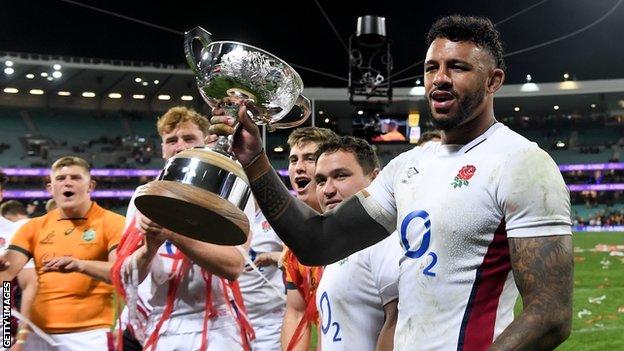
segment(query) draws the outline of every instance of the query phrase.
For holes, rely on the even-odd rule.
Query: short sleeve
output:
[[[30,220],[20,227],[14,235],[12,239],[8,248],[18,251],[30,258],[34,257],[33,256],[34,249],[33,239],[36,234],[38,227],[38,221],[34,220]]]
[[[390,232],[396,231],[396,225],[397,209],[394,189],[397,177],[410,154],[409,151],[396,157],[385,166],[369,186],[358,194],[360,201],[368,214],[376,221]]]
[[[108,252],[114,250],[119,244],[122,235],[124,231],[125,223],[125,217],[109,211],[108,216],[105,237],[107,240],[107,248]]]
[[[399,273],[399,260],[402,256],[403,252],[398,240],[398,237],[395,232],[387,238],[373,246],[369,249],[370,265],[373,280],[378,290],[383,305],[397,299],[399,295],[398,289]]]
[[[398,171],[399,161],[400,156],[399,156],[386,165],[379,174],[367,188],[365,189],[380,206],[387,212],[396,216],[396,204],[394,196],[394,180],[395,176]]]
[[[508,237],[529,237],[571,234],[570,207],[569,191],[557,166],[550,156],[544,151],[538,147],[524,148],[510,156],[503,169],[497,192],[497,201],[504,215]]]

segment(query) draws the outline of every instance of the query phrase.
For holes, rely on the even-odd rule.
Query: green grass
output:
[[[624,350],[624,313],[618,312],[618,308],[624,307],[624,257],[609,256],[609,253],[587,251],[575,253],[575,277],[573,326],[571,337],[555,350],[560,351],[576,350],[591,351]],[[585,250],[594,249],[597,244],[624,245],[624,233],[574,233],[574,247]],[[601,304],[595,304],[589,303],[588,298],[604,296]],[[312,344],[310,350],[315,350],[316,344],[316,331],[313,327],[312,334]],[[585,309],[591,311],[591,315],[580,318],[578,313]],[[601,260],[609,260],[610,264],[608,269],[602,269]],[[521,312],[520,299],[516,305],[516,316]]]
[[[574,309],[572,333],[569,339],[556,349],[560,351],[571,350],[597,351],[608,350],[624,350],[624,313],[618,312],[618,308],[624,307],[624,257],[614,256],[609,256],[609,253],[586,251],[582,252],[575,252],[575,270]],[[574,233],[574,246],[579,249],[586,250],[593,249],[598,244],[624,245],[624,233]],[[588,299],[602,296],[606,296],[601,304],[590,303]],[[591,315],[580,318],[578,313],[584,309],[591,311]],[[604,269],[601,261],[609,261],[608,269]]]

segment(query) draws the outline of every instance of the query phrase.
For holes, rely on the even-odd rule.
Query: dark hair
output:
[[[0,169],[0,187],[7,183],[8,179],[7,174],[3,172]]]
[[[27,212],[25,206],[20,202],[16,200],[10,200],[0,205],[0,213],[4,218],[8,215],[27,215]]]
[[[362,167],[364,174],[369,174],[376,168],[380,168],[380,164],[376,154],[372,147],[369,143],[362,139],[350,136],[339,136],[341,137],[331,139],[319,145],[316,155],[316,159],[318,160],[319,156],[324,153],[333,153],[337,151],[342,151],[354,154],[359,165]]]
[[[503,46],[500,38],[500,34],[489,19],[482,17],[452,15],[440,18],[433,24],[426,37],[426,44],[428,48],[436,38],[445,38],[454,42],[468,41],[472,42],[478,46],[486,49],[491,53],[496,63],[496,67],[505,71],[506,67],[503,56]]]

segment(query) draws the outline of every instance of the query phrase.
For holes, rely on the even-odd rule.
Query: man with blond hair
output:
[[[134,196],[127,211],[127,227],[134,223],[136,230],[131,227],[124,233],[118,262],[113,269],[121,281],[114,282],[126,298],[129,328],[144,350],[242,350],[248,347],[251,330],[247,322],[236,280],[243,270],[244,259],[235,247],[216,245],[195,240],[166,229],[141,214],[134,205]],[[173,107],[157,120],[157,128],[162,140],[162,157],[167,160],[184,150],[205,145],[209,125],[207,119],[193,110],[185,107]],[[138,242],[138,246],[127,248],[125,244]],[[131,335],[126,331],[124,341],[129,342]],[[123,349],[131,349],[125,344]]]
[[[113,289],[110,283],[109,271],[116,257],[116,249],[125,218],[99,206],[91,200],[91,194],[95,187],[95,181],[91,179],[89,163],[78,157],[67,156],[59,159],[52,165],[50,179],[46,187],[58,204],[58,208],[40,217],[34,218],[22,226],[14,236],[8,249],[0,258],[0,277],[2,281],[9,281],[17,275],[29,260],[33,258],[37,271],[39,282],[38,291],[32,306],[31,315],[32,321],[61,345],[54,347],[34,333],[30,333],[24,344],[24,350],[44,350],[65,351],[92,350],[110,350],[112,339],[110,329],[113,323]],[[16,342],[23,343],[21,338]]]
[[[318,324],[318,315],[315,304],[315,295],[322,273],[322,267],[309,267],[302,265],[292,251],[287,249],[284,255],[284,266],[287,296],[285,313],[282,326],[281,336],[282,348],[290,350],[307,350],[310,342],[310,336],[309,329],[311,324]],[[319,145],[325,141],[338,137],[335,133],[329,129],[313,127],[302,127],[294,130],[290,135],[287,142],[290,148],[288,168],[289,180],[297,198],[316,210],[320,210],[314,178],[316,163],[316,153]]]

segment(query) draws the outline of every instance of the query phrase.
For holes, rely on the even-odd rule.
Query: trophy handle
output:
[[[299,119],[296,121],[284,123],[279,123],[269,124],[267,127],[270,132],[274,131],[277,129],[284,129],[289,128],[296,127],[300,125],[307,120],[311,113],[310,100],[304,96],[300,94],[296,101],[295,105],[300,107],[302,111]]]
[[[196,59],[195,54],[193,50],[193,40],[198,39],[201,43],[204,49],[212,42],[211,37],[211,33],[199,26],[194,28],[189,31],[185,32],[184,45],[184,49],[187,62],[191,69],[196,75],[200,76],[201,74],[200,67]]]

